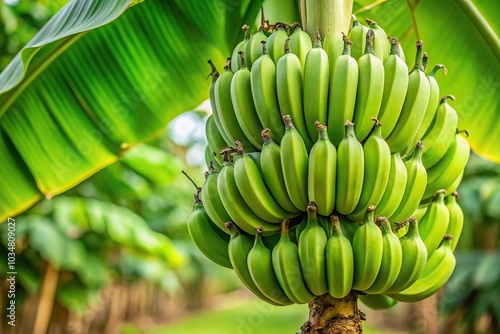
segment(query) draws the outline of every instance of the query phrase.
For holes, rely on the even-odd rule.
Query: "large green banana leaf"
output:
[[[220,67],[238,40],[242,38],[241,26],[245,18],[257,16],[262,1],[225,1],[179,0],[173,1],[151,0],[73,0],[51,19],[0,74],[0,221],[24,211],[44,196],[50,198],[65,191],[116,160],[134,145],[147,140],[160,133],[171,119],[184,111],[195,107],[207,98],[210,82],[206,77],[209,72],[208,59],[212,59]],[[236,25],[237,34],[226,27],[227,17],[232,27]]]
[[[406,60],[412,67],[416,38],[424,40],[424,50],[429,54],[429,68],[439,63],[444,64],[448,70],[448,76],[438,72],[436,77],[440,85],[441,95],[453,94],[456,98],[456,102],[450,102],[459,114],[459,128],[468,130],[470,134],[469,141],[474,151],[491,160],[500,162],[500,67],[500,1],[482,0],[390,0],[386,1],[360,0],[355,2],[354,10],[359,20],[370,18],[375,20],[388,34],[399,38],[406,52]],[[414,21],[412,17],[412,10],[414,14]],[[378,3],[375,7],[369,6]]]

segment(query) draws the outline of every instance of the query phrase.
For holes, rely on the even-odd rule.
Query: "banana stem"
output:
[[[336,36],[341,38],[341,32],[348,33],[350,24],[353,4],[354,0],[301,0],[301,16],[303,29],[310,35],[312,40],[315,40],[318,30],[323,38],[326,36]]]

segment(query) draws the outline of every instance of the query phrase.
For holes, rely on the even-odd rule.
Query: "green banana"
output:
[[[451,243],[452,236],[446,235],[438,249],[430,256],[420,277],[415,283],[406,289],[395,294],[389,294],[390,297],[403,302],[416,302],[429,297],[441,289],[451,276],[456,266],[456,260],[453,254]]]
[[[419,278],[423,271],[427,261],[427,250],[419,234],[418,223],[415,217],[410,217],[407,223],[408,225],[408,231],[400,240],[403,255],[401,269],[395,281],[390,288],[385,291],[386,294],[391,293],[396,293],[410,287]]]
[[[363,146],[364,158],[364,174],[362,190],[359,201],[354,211],[349,216],[352,220],[361,221],[369,205],[377,206],[384,195],[389,178],[391,166],[391,155],[390,150],[381,133],[382,124],[375,118],[371,118],[375,123],[373,131],[367,139]]]
[[[212,61],[208,59],[208,63],[209,63],[212,69],[211,75],[212,79],[212,83],[211,85],[209,94],[211,107],[215,122],[218,130],[221,135],[226,143],[227,144],[223,146],[232,145],[233,142],[225,132],[220,119],[221,115],[219,110],[217,109],[215,91],[215,85],[220,75]]]
[[[285,125],[286,131],[281,143],[280,154],[282,169],[287,192],[293,204],[298,208],[305,211],[308,204],[307,195],[308,183],[308,157],[305,145],[300,135],[294,127],[291,119],[289,115],[284,115],[283,120]]]
[[[352,43],[344,34],[344,49],[343,54],[336,59],[331,76],[328,110],[328,133],[333,143],[337,148],[344,136],[344,121],[353,119],[359,72],[357,60],[351,56],[351,47]]]
[[[375,36],[373,30],[369,29],[366,35],[366,47],[364,55],[358,59],[359,72],[359,76],[354,116],[354,129],[357,137],[361,142],[367,137],[372,127],[371,118],[378,116],[380,110],[384,88],[384,67],[381,60],[375,56],[373,48]]]
[[[223,162],[222,158],[218,152],[223,148],[227,146],[225,141],[218,129],[216,125],[214,116],[212,113],[207,119],[205,127],[205,131],[208,144],[210,151],[216,153],[215,157],[214,157],[219,166],[221,166]]]
[[[310,138],[315,142],[319,136],[314,121],[318,121],[322,124],[327,124],[327,116],[329,85],[329,64],[328,55],[322,47],[320,38],[318,33],[318,38],[314,47],[307,54],[304,67],[303,76],[303,100],[304,114],[306,125]]]
[[[281,207],[288,212],[297,213],[302,211],[295,206],[288,195],[284,178],[281,159],[280,147],[273,141],[269,135],[269,129],[264,129],[261,134],[263,139],[263,145],[261,153],[260,168],[263,174],[263,178],[266,185],[273,197],[279,205]]]
[[[356,60],[363,56],[365,52],[366,44],[366,36],[369,28],[361,24],[356,18],[354,14],[352,15],[353,21],[353,26],[349,33],[349,38],[353,44],[351,50],[351,54]]]
[[[404,163],[399,152],[391,154],[390,161],[390,168],[388,182],[381,200],[377,206],[375,213],[376,216],[380,216],[391,217],[395,212],[400,204],[405,193],[405,189],[407,181],[408,175],[405,164]]]
[[[253,101],[251,85],[250,72],[246,66],[246,63],[242,51],[240,51],[239,55],[241,59],[241,64],[240,68],[233,76],[230,89],[232,102],[236,118],[241,129],[248,140],[259,150],[262,148],[262,140],[260,133],[263,129],[261,124]]]
[[[470,155],[470,147],[468,141],[459,133],[457,133],[452,143],[441,160],[427,171],[428,175],[427,184],[425,191],[422,198],[425,199],[430,198],[438,189],[447,189],[454,184],[457,179],[463,171],[466,165]]]
[[[229,240],[227,234],[221,233],[219,228],[212,222],[203,207],[202,203],[199,199],[199,191],[195,196],[195,202],[193,211],[188,219],[188,230],[191,237],[199,250],[208,258],[213,262],[227,268],[232,268],[228,253],[228,242]]]
[[[252,94],[257,114],[263,127],[271,129],[271,137],[279,144],[284,134],[284,130],[278,101],[276,85],[276,67],[269,55],[267,51],[266,42],[262,40],[262,55],[256,60],[250,73]]]
[[[380,111],[378,118],[383,125],[382,132],[382,137],[387,138],[396,125],[404,103],[409,81],[408,71],[408,67],[402,58],[400,57],[399,48],[400,42],[395,38],[391,38],[391,50],[390,54],[384,63],[384,88]]]
[[[245,202],[252,211],[263,220],[274,223],[281,223],[282,219],[287,218],[291,218],[295,215],[287,212],[278,205],[266,187],[264,181],[261,177],[261,172],[259,169],[259,164],[254,161],[250,156],[246,154],[237,140],[236,147],[239,155],[234,164],[234,176],[236,184]],[[273,230],[278,230],[278,227]]]
[[[291,37],[285,41],[285,53],[278,61],[276,65],[277,95],[281,112],[285,115],[290,115],[294,122],[295,127],[303,139],[308,152],[314,143],[310,138],[307,129],[304,116],[302,94],[303,90],[302,79],[302,67],[298,56],[290,51]]]
[[[274,272],[272,261],[272,251],[265,246],[262,239],[262,235],[263,228],[258,228],[254,244],[247,256],[247,264],[252,280],[264,296],[278,304],[285,305],[289,305],[293,303],[286,295],[282,289]]]
[[[365,295],[361,295],[359,296],[359,300],[364,304],[370,308],[376,310],[380,310],[389,309],[396,305],[398,302],[395,300],[385,295],[381,294],[369,294]]]
[[[224,68],[224,72],[215,83],[214,91],[216,107],[219,114],[220,121],[225,132],[231,140],[231,142],[238,140],[241,142],[247,151],[253,151],[257,150],[253,144],[249,141],[240,126],[236,117],[231,97],[231,83],[234,75],[230,69],[231,60],[229,57]]]
[[[307,207],[308,222],[306,227],[300,235],[298,242],[298,250],[301,270],[307,286],[312,293],[318,296],[325,294],[328,290],[326,275],[326,267],[325,250],[327,242],[327,237],[325,232],[322,227],[318,224],[316,213],[317,209],[315,204],[312,201]]]
[[[349,121],[345,122],[345,136],[339,145],[337,155],[338,156],[337,163],[336,201],[335,207],[338,212],[346,215],[352,213],[358,204],[362,190],[364,175],[364,156],[362,144],[356,138],[353,127],[354,124]]]
[[[405,149],[412,141],[415,135],[418,130],[418,126],[422,121],[425,115],[430,96],[430,85],[429,81],[425,75],[422,64],[422,54],[423,42],[418,39],[415,66],[409,75],[408,88],[403,106],[397,122],[394,128],[386,139],[392,153]]]
[[[445,190],[441,189],[436,192],[432,201],[428,207],[426,212],[419,223],[419,233],[426,246],[428,255],[429,256],[437,249],[448,229],[450,218],[450,214],[444,202]]]
[[[290,36],[290,47],[294,54],[296,54],[300,61],[302,67],[305,67],[305,62],[306,56],[309,50],[312,49],[312,42],[310,36],[305,32],[301,28],[298,23],[294,23],[291,27],[294,31]]]
[[[352,245],[354,235],[357,229],[361,226],[360,223],[352,221],[346,217],[344,216],[340,216],[338,217],[339,219],[341,228],[344,235],[349,241]]]
[[[220,169],[221,166],[219,164],[216,159],[216,153],[211,150],[208,144],[205,148],[204,154],[205,156],[205,162],[208,169],[209,167],[213,165],[214,166],[218,169]]]
[[[255,295],[261,299],[273,305],[282,305],[270,299],[262,293],[254,282],[250,273],[247,263],[247,257],[253,245],[251,239],[245,235],[243,235],[233,223],[229,222],[225,224],[231,235],[228,247],[229,258],[235,272],[245,286]]]
[[[353,289],[360,291],[364,291],[372,286],[376,279],[382,262],[383,254],[383,239],[381,231],[374,221],[374,216],[375,206],[369,206],[366,213],[363,225],[356,230],[353,241],[354,274],[353,285]]]
[[[339,219],[337,216],[330,216],[332,234],[328,239],[326,246],[326,266],[328,289],[330,295],[335,298],[343,298],[351,291],[354,272],[354,263],[352,245],[342,232]]]
[[[244,50],[245,59],[246,63],[248,69],[251,70],[255,61],[261,56],[262,52],[262,41],[267,41],[267,37],[261,27],[255,34],[251,35],[248,41]]]
[[[446,208],[448,209],[450,218],[448,228],[446,234],[453,235],[452,244],[452,251],[454,251],[456,247],[460,237],[463,228],[464,220],[464,214],[460,206],[457,202],[459,198],[458,192],[454,191],[451,195],[449,195],[445,198]]]
[[[407,172],[407,181],[403,197],[396,211],[388,218],[392,222],[398,222],[407,218],[414,213],[417,208],[424,193],[427,182],[427,172],[422,163],[422,152],[423,146],[422,142],[418,142],[409,159],[404,162]]]
[[[456,99],[451,95],[443,97],[434,117],[433,121],[422,140],[424,147],[422,158],[423,165],[428,169],[435,165],[446,153],[446,152],[452,143],[455,135],[458,123],[458,115],[454,108],[451,107],[447,102],[447,98],[454,100]]]
[[[378,294],[383,293],[393,285],[397,278],[401,269],[403,256],[401,243],[399,239],[393,231],[390,223],[388,219],[384,217],[379,217],[377,220],[377,224],[381,225],[382,229],[383,249],[382,259],[380,269],[374,282],[365,292],[371,294]]]
[[[283,290],[289,299],[295,303],[300,304],[308,303],[316,297],[311,293],[304,282],[299,261],[298,247],[290,240],[289,231],[289,221],[285,219],[282,223],[281,238],[277,245],[273,248],[272,255],[272,262],[275,274]]]
[[[374,54],[383,62],[385,62],[390,53],[391,46],[388,42],[388,37],[386,33],[377,23],[378,22],[368,19],[365,20],[369,26],[369,28],[373,30],[375,34],[374,49]]]
[[[242,59],[240,55],[240,52],[244,52],[246,48],[246,46],[250,38],[250,36],[248,32],[249,27],[248,25],[244,25],[243,24],[242,29],[244,32],[244,37],[243,41],[239,42],[234,49],[231,58],[231,69],[233,73],[236,73],[242,66]]]
[[[205,181],[202,187],[200,198],[203,204],[205,210],[208,215],[217,227],[226,233],[229,233],[227,229],[224,225],[224,223],[232,220],[223,205],[217,188],[218,177],[219,173],[218,173],[217,169],[212,167],[206,174]]]
[[[318,214],[325,216],[330,215],[334,209],[335,201],[336,173],[337,153],[335,147],[329,140],[326,126],[316,122],[317,129],[319,133],[318,139],[310,151],[308,169],[308,195],[309,201],[315,202]]]
[[[288,39],[288,35],[286,31],[286,25],[281,23],[277,23],[276,29],[269,37],[267,41],[268,51],[271,58],[276,65],[280,58],[285,54],[284,50],[285,40]]]

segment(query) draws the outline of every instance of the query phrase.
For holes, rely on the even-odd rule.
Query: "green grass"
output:
[[[141,331],[132,325],[128,325],[123,328],[122,334],[136,334],[140,333],[153,334],[177,334],[179,333],[188,334],[274,334],[279,333],[290,334],[296,333],[307,319],[308,312],[307,305],[297,305],[282,307],[275,307],[264,302],[251,300],[243,305],[222,309],[205,311],[181,320],[179,322],[146,331]],[[364,326],[364,334],[382,334],[387,332],[376,331]]]

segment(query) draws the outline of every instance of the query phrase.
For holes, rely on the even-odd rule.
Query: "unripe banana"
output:
[[[426,246],[427,250],[429,256],[437,249],[448,229],[450,218],[450,214],[444,202],[445,190],[441,189],[436,192],[432,201],[428,207],[426,212],[419,223],[419,233]]]
[[[290,240],[289,231],[289,221],[285,219],[282,223],[281,239],[272,251],[272,260],[274,271],[281,286],[287,297],[295,303],[300,304],[308,303],[315,297],[309,290],[304,282],[299,261],[298,247]]]
[[[370,308],[376,310],[390,309],[398,303],[397,301],[385,295],[381,294],[369,294],[365,295],[361,295],[359,296],[359,300],[364,304]]]
[[[274,272],[272,261],[272,251],[265,246],[262,239],[262,235],[263,228],[258,228],[254,244],[248,254],[247,261],[248,268],[252,279],[255,284],[264,296],[278,304],[284,305],[288,305],[293,303],[286,295],[282,289]]]
[[[384,217],[377,218],[377,223],[382,226],[383,254],[380,269],[374,282],[365,292],[371,294],[376,294],[383,293],[395,283],[401,269],[403,256],[401,243],[399,239],[393,231],[390,223],[388,219]]]
[[[242,50],[239,54],[241,61],[240,69],[233,76],[230,88],[232,104],[233,104],[235,116],[241,129],[253,146],[260,150],[262,147],[262,140],[260,133],[263,128],[261,124],[253,101],[251,85],[251,75],[249,70],[247,69]]]
[[[349,241],[352,244],[356,230],[361,226],[360,223],[356,222],[353,221],[344,216],[340,216],[338,217],[339,219],[341,228],[344,235]]]
[[[382,137],[387,138],[396,125],[404,103],[409,81],[408,71],[408,67],[404,61],[400,56],[399,50],[400,42],[395,38],[391,38],[391,50],[390,54],[384,63],[384,87],[383,96],[380,109],[379,119],[383,125],[382,132]]]
[[[361,142],[367,137],[372,127],[371,118],[378,116],[382,100],[384,87],[384,67],[382,61],[374,55],[373,46],[375,36],[373,30],[369,29],[366,36],[366,45],[365,54],[358,59],[359,72],[359,76],[356,101],[354,115],[354,128],[357,137]]]
[[[248,69],[251,70],[255,61],[261,56],[262,52],[262,41],[267,41],[267,37],[261,27],[255,34],[251,35],[249,40],[247,43],[244,51],[246,64]]]
[[[205,210],[209,217],[217,227],[226,233],[230,233],[224,225],[226,221],[231,221],[230,217],[223,205],[217,188],[218,174],[219,176],[217,169],[212,167],[206,174],[206,178],[201,191],[200,198],[203,204]]]
[[[304,115],[307,129],[310,137],[313,141],[317,141],[318,133],[315,125],[315,121],[318,121],[322,124],[327,124],[327,116],[329,85],[329,64],[328,55],[322,47],[318,32],[318,38],[314,47],[307,54],[304,67],[303,77]]]
[[[391,154],[390,163],[391,163],[388,181],[382,198],[377,206],[375,213],[376,216],[380,216],[391,217],[396,211],[401,202],[404,195],[408,176],[406,167],[401,157],[399,151],[395,153]]]
[[[371,118],[375,122],[374,129],[371,134],[363,145],[364,159],[364,175],[361,195],[358,203],[354,211],[349,217],[355,221],[361,221],[369,205],[377,206],[384,195],[389,178],[391,166],[391,155],[389,147],[382,137],[382,124],[375,118]]]
[[[383,62],[385,62],[390,53],[391,46],[388,42],[388,37],[385,31],[381,27],[377,25],[377,22],[369,19],[365,19],[371,29],[375,32],[374,51],[375,55]]]
[[[233,142],[225,132],[220,119],[221,115],[219,110],[217,109],[215,91],[215,85],[220,75],[212,61],[208,59],[208,62],[212,69],[211,75],[212,79],[212,83],[211,85],[209,94],[211,107],[215,122],[218,130],[221,135],[226,143],[227,144],[223,146],[232,145]]]
[[[369,28],[363,25],[356,19],[355,15],[352,15],[353,21],[353,27],[349,33],[349,38],[352,42],[351,54],[353,58],[358,59],[364,55],[366,46],[366,36]]]
[[[448,227],[446,234],[453,236],[452,243],[452,251],[454,251],[456,247],[460,237],[463,228],[464,220],[464,214],[461,208],[457,202],[459,198],[458,192],[454,191],[453,193],[445,198],[446,207],[448,210],[450,215],[450,219]]]
[[[291,38],[285,41],[285,53],[278,61],[276,67],[276,83],[278,100],[281,112],[285,115],[290,115],[294,122],[295,127],[303,139],[308,151],[309,151],[314,143],[310,138],[307,129],[304,116],[302,94],[303,90],[302,73],[302,67],[298,56],[290,51]]]
[[[390,134],[386,139],[392,153],[405,149],[412,141],[415,135],[418,130],[418,126],[423,120],[430,96],[430,85],[429,81],[425,75],[422,64],[422,53],[423,43],[420,39],[417,43],[417,49],[415,65],[409,76],[408,88],[403,106],[398,120],[394,128]]]
[[[363,291],[369,288],[373,284],[377,277],[382,262],[383,250],[383,239],[381,231],[374,221],[374,216],[375,206],[369,206],[365,217],[364,224],[357,229],[354,236],[353,243],[354,271],[353,289],[360,291]]]
[[[344,136],[344,121],[353,119],[359,73],[357,60],[350,55],[352,42],[344,34],[344,49],[343,54],[336,59],[331,76],[328,110],[328,133],[333,143],[337,148]]]
[[[279,106],[276,87],[276,68],[274,63],[267,52],[266,42],[262,41],[262,54],[255,62],[251,71],[251,86],[254,102],[258,116],[263,127],[271,129],[271,137],[279,144],[284,133],[284,129]]]
[[[326,267],[325,250],[327,242],[327,238],[324,230],[318,223],[316,215],[316,205],[312,201],[307,207],[308,222],[306,227],[300,235],[298,246],[300,265],[304,279],[310,291],[314,294],[318,296],[325,294],[328,290],[326,271]]]
[[[287,192],[293,204],[298,208],[305,211],[308,204],[307,195],[308,183],[308,157],[305,145],[300,135],[294,127],[289,114],[282,117],[285,124],[286,131],[281,143],[280,154],[282,169]]]
[[[330,295],[335,298],[343,298],[351,291],[354,272],[354,263],[352,245],[342,232],[340,225],[339,218],[336,216],[330,216],[332,234],[328,239],[326,247],[326,265],[328,289]]]
[[[210,219],[206,213],[200,200],[198,192],[195,196],[195,202],[193,211],[188,220],[188,228],[190,236],[200,251],[208,258],[215,263],[227,268],[232,268],[228,253],[228,236],[220,231]]]
[[[247,258],[249,253],[252,248],[252,242],[250,238],[242,234],[234,224],[228,221],[225,226],[230,230],[231,237],[228,248],[229,257],[233,268],[235,272],[245,286],[255,295],[261,299],[273,305],[281,305],[266,297],[259,289],[252,279],[247,263]]]
[[[396,280],[389,289],[386,290],[385,293],[395,293],[404,290],[413,284],[421,275],[425,267],[427,260],[427,250],[419,234],[418,225],[416,218],[411,216],[407,223],[409,227],[407,232],[400,240],[403,255],[401,269]]]
[[[276,30],[268,37],[267,44],[269,55],[276,65],[278,61],[285,53],[284,48],[285,44],[285,40],[288,39],[288,35],[285,29],[287,27],[283,24],[278,22]]]
[[[357,205],[362,192],[364,167],[364,156],[362,144],[356,138],[353,127],[354,124],[349,121],[345,122],[345,136],[338,148],[336,192],[336,203],[335,207],[338,212],[346,215],[353,212]]]
[[[407,218],[414,213],[417,208],[424,193],[427,182],[427,172],[422,163],[421,156],[422,158],[422,143],[418,142],[409,159],[404,162],[407,172],[407,181],[403,197],[396,211],[389,219],[392,222],[399,222]]]
[[[316,125],[319,133],[318,139],[310,151],[308,173],[308,193],[309,201],[316,203],[318,214],[325,216],[330,215],[334,209],[335,201],[336,175],[337,153],[335,147],[329,140],[326,126],[325,126],[316,121]]]
[[[298,23],[294,23],[291,27],[294,31],[290,36],[290,47],[294,54],[296,54],[300,61],[302,68],[305,66],[305,62],[306,56],[309,50],[312,49],[312,42],[310,36],[305,32],[301,28]]]
[[[211,152],[215,152],[216,154],[214,157],[219,166],[221,166],[223,162],[222,158],[218,152],[223,148],[227,146],[225,141],[218,129],[216,125],[214,116],[212,113],[207,119],[205,127],[205,132],[209,147]]]
[[[246,48],[246,46],[250,38],[250,36],[248,32],[249,27],[248,25],[244,25],[243,24],[242,29],[244,32],[244,39],[236,45],[236,46],[233,51],[231,58],[231,69],[233,73],[236,73],[242,66],[242,59],[240,56],[240,52],[244,52]]]

